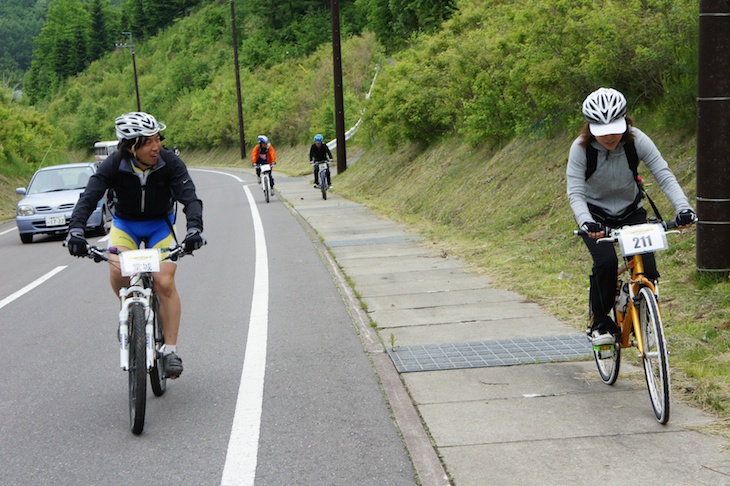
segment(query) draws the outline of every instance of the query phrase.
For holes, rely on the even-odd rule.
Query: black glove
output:
[[[84,236],[83,231],[76,229],[69,231],[65,243],[69,251],[72,256],[81,257],[85,256],[89,254],[88,249],[88,244]]]
[[[676,219],[675,217],[675,222],[677,226],[686,226],[691,224],[696,221],[696,215],[692,209],[686,209],[677,214]]]
[[[202,236],[199,230],[193,229],[189,230],[183,242],[184,249],[186,253],[191,253],[196,250],[202,247],[206,242]]]
[[[605,232],[605,226],[601,224],[596,222],[590,221],[591,222],[587,222],[582,225],[582,229],[589,233],[596,233]]]

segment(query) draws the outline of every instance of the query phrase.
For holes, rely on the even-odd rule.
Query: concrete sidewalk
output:
[[[494,288],[487,277],[476,275],[462,262],[441,253],[437,247],[362,206],[330,192],[326,202],[312,186],[310,178],[288,178],[280,174],[276,180],[277,195],[314,228],[365,304],[382,340],[375,353],[391,361],[400,374],[400,380],[382,380],[397,416],[400,408],[415,407],[450,480],[428,473],[417,464],[422,452],[409,445],[422,484],[487,485],[577,484],[606,483],[615,484],[730,485],[730,460],[724,439],[699,431],[716,420],[711,416],[681,403],[675,391],[669,424],[663,426],[655,421],[641,368],[630,364],[631,352],[624,352],[619,380],[613,387],[600,382],[584,333],[552,317],[514,293]],[[411,399],[405,405],[394,397],[402,383]]]

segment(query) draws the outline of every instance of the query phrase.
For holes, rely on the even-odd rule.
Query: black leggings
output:
[[[594,318],[594,328],[614,327],[613,322],[609,315],[614,306],[616,293],[618,258],[614,245],[607,242],[599,242],[583,234],[583,239],[593,259],[592,275],[590,277],[590,303]],[[627,225],[641,224],[646,222],[646,210],[641,207],[619,222],[601,221],[602,223],[614,228]],[[645,275],[648,279],[655,280],[660,276],[657,270],[654,252],[643,255]]]

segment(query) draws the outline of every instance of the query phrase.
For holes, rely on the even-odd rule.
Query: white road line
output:
[[[41,277],[35,281],[9,296],[4,299],[0,301],[0,309],[30,291],[55,275],[67,267],[67,265],[59,266],[50,272]]]
[[[253,219],[255,238],[255,271],[252,304],[244,362],[231,433],[222,477],[221,486],[233,486],[254,485],[257,461],[262,409],[267,347],[269,277],[266,242],[262,222],[254,199],[248,187],[244,186]]]
[[[235,179],[239,182],[243,182],[244,181],[237,176],[229,173],[228,173],[220,171],[203,169],[195,169],[191,168],[190,171],[194,171],[211,173],[229,176]]]
[[[17,227],[12,227],[14,228],[11,228],[2,232],[0,232],[0,236],[4,235],[10,232],[18,230],[17,229]]]

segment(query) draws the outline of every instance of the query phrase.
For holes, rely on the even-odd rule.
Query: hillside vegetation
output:
[[[655,139],[692,201],[695,194],[695,151],[694,144],[698,8],[695,0],[457,0],[453,13],[438,32],[415,34],[390,46],[366,29],[343,40],[346,125],[350,127],[364,113],[362,129],[348,147],[364,149],[364,155],[335,181],[336,191],[414,227],[448,253],[462,257],[506,287],[514,289],[579,328],[583,327],[590,260],[580,241],[570,234],[575,226],[565,194],[565,165],[568,149],[582,122],[578,107],[587,93],[600,86],[614,86],[626,94],[637,125]],[[237,163],[236,95],[226,2],[212,2],[137,47],[142,107],[168,124],[166,144],[182,146],[186,161],[193,164]],[[675,397],[685,398],[724,415],[730,414],[730,369],[727,365],[730,321],[730,282],[725,278],[713,278],[695,273],[694,229],[672,240],[671,250],[660,255],[663,302],[674,371]],[[260,132],[268,134],[281,152],[279,169],[294,175],[310,175],[305,154],[314,132],[334,138],[331,49],[326,43],[305,56],[285,58],[271,65],[248,65],[241,69],[248,146]],[[55,98],[25,110],[18,131],[29,141],[43,130],[62,130],[66,147],[78,149],[113,136],[113,117],[135,108],[132,68],[128,52],[115,52],[96,61],[85,71],[67,80]],[[30,153],[20,152],[19,143],[11,154],[28,167],[38,166],[49,136]],[[358,0],[354,3],[380,22],[387,17],[374,15],[388,0]],[[673,216],[658,189],[649,188],[666,218]],[[365,100],[376,66],[381,68],[371,100]]]

